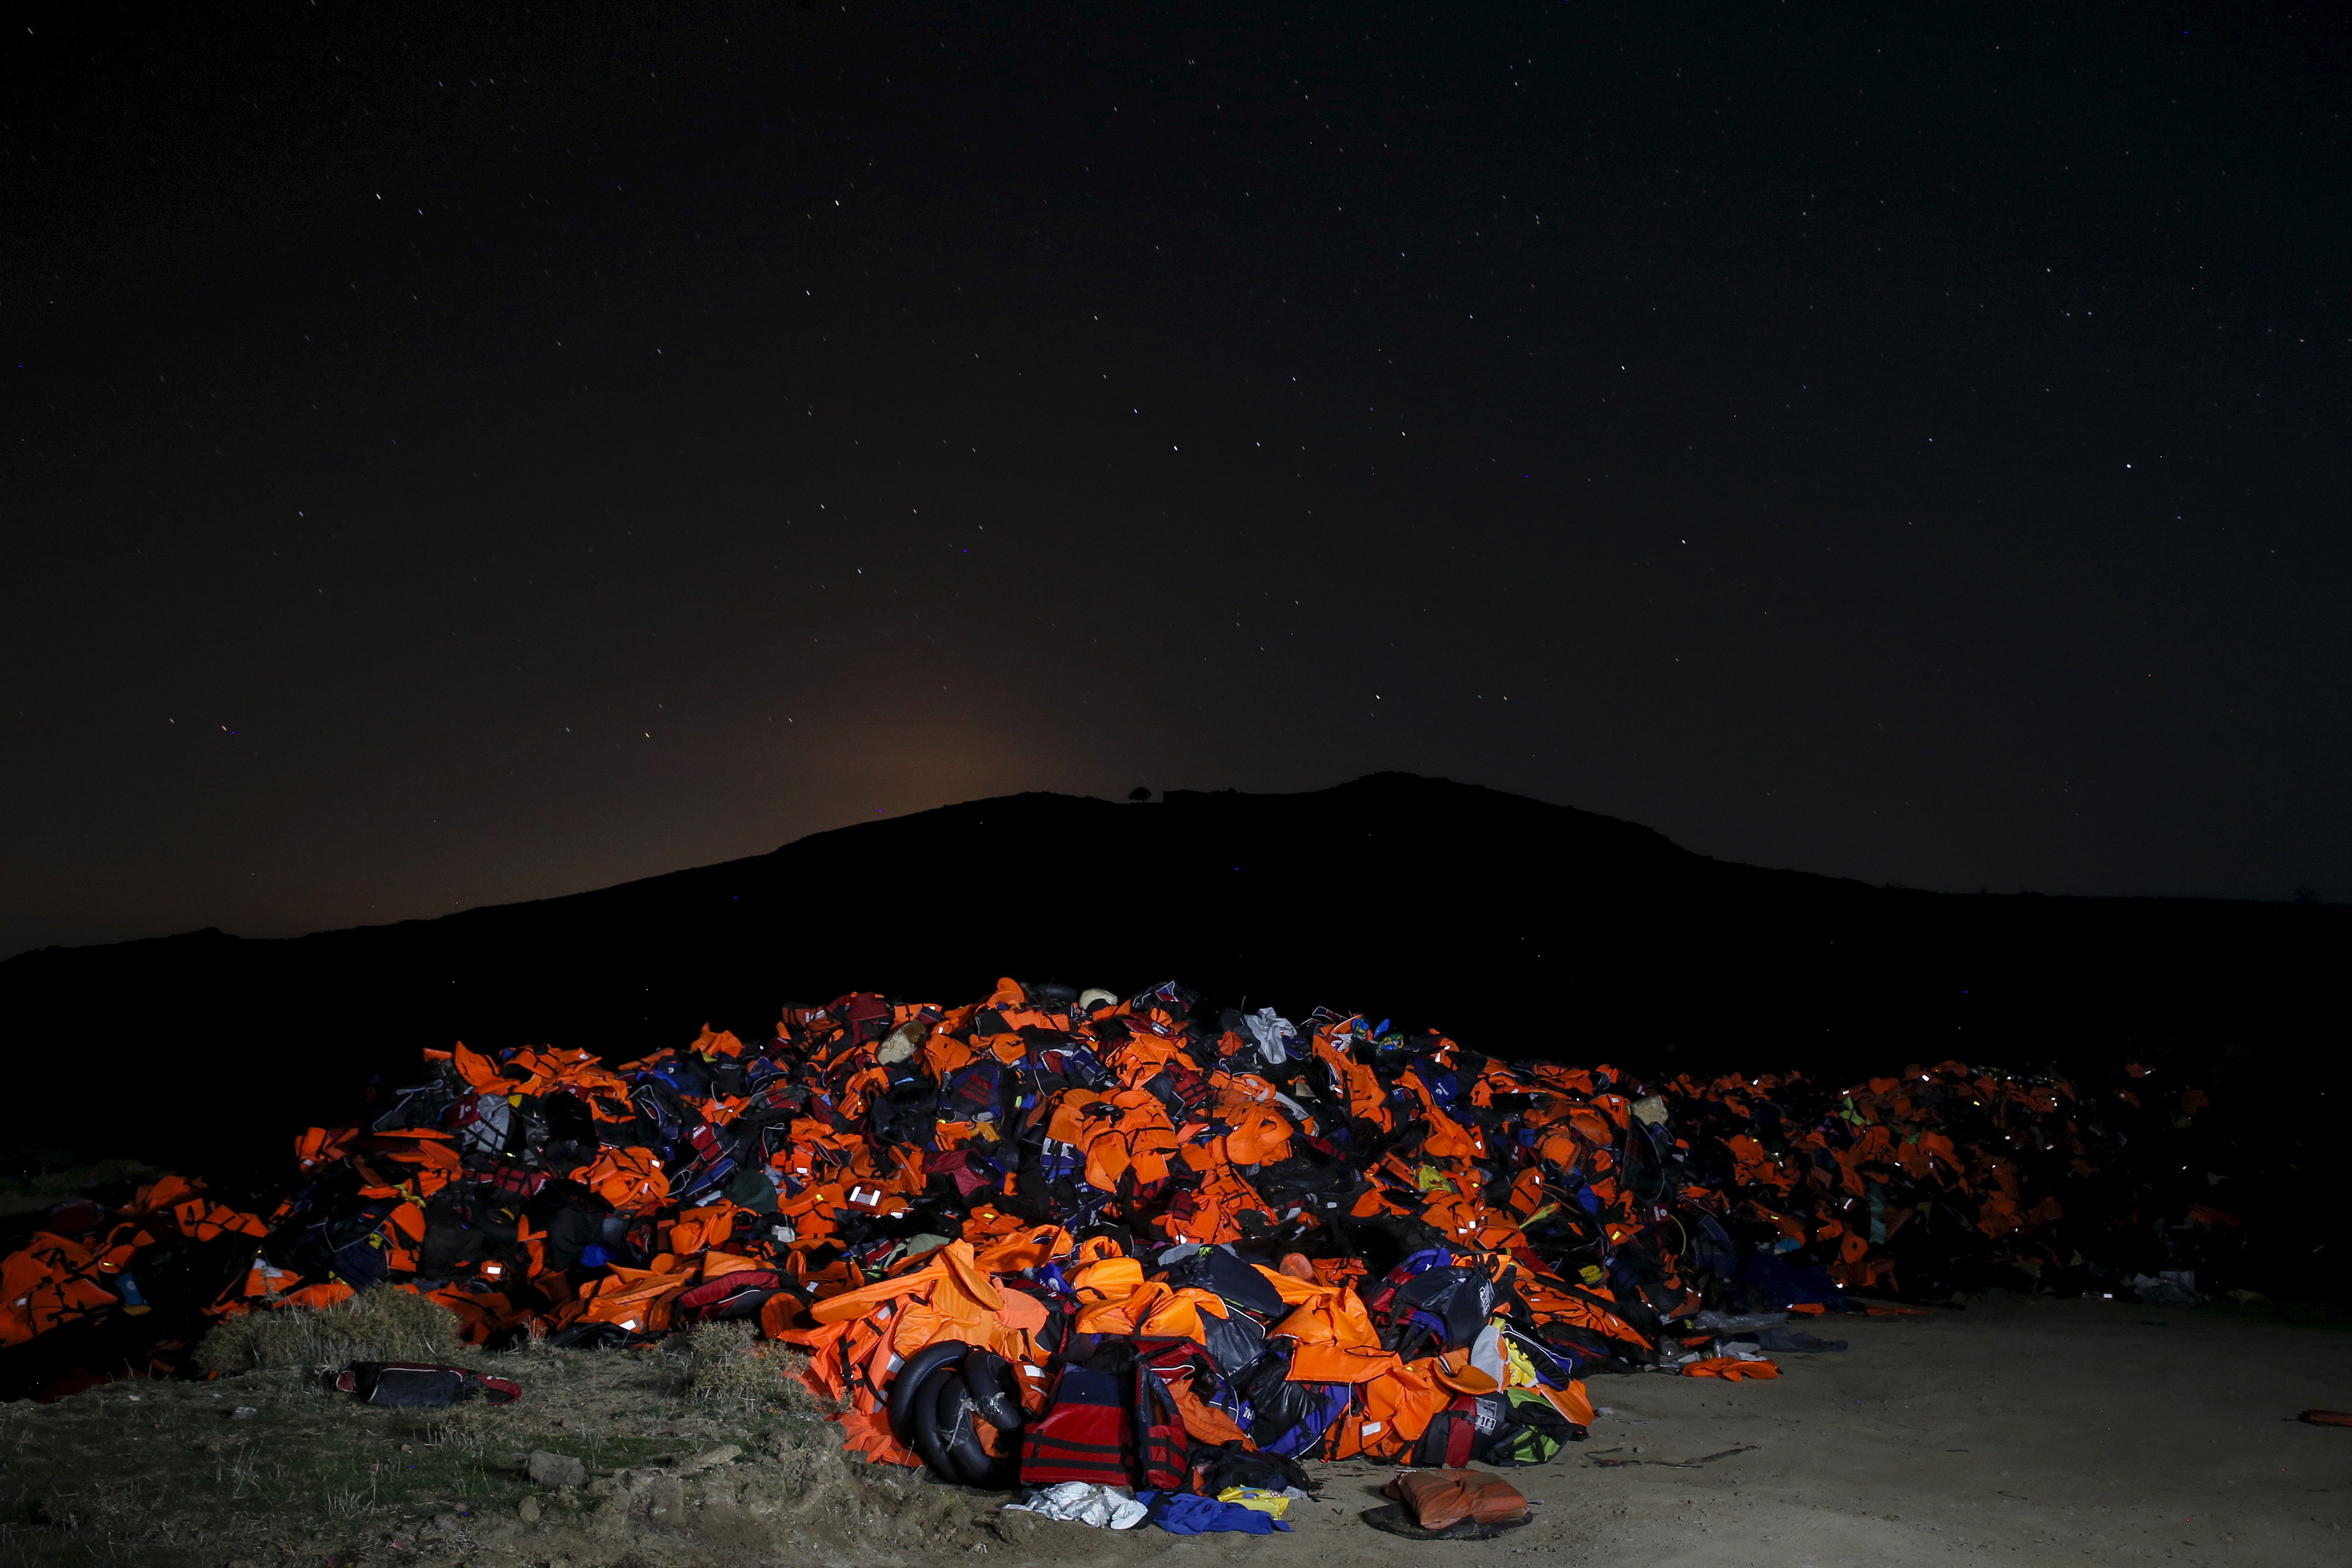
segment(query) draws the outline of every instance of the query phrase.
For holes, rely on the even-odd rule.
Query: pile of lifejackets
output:
[[[1181,1490],[1253,1464],[1361,1456],[1440,1464],[1542,1458],[1591,1422],[1585,1376],[1664,1365],[1747,1365],[1688,1323],[1701,1309],[1847,1311],[1850,1288],[1892,1296],[1995,1268],[2023,1281],[2097,1266],[2084,1247],[2147,1219],[2108,1172],[2136,1118],[2177,1121],[2203,1108],[2194,1089],[2156,1095],[2137,1077],[2105,1095],[1948,1062],[1823,1094],[1795,1077],[1641,1080],[1615,1069],[1490,1057],[1438,1034],[1319,1010],[1303,1022],[1216,1008],[1172,982],[1128,998],[1005,980],[985,999],[952,1009],[860,993],[790,1010],[757,1046],[721,1030],[617,1066],[562,1049],[429,1051],[431,1076],[373,1106],[366,1124],[304,1132],[291,1190],[268,1212],[240,1212],[178,1176],[141,1188],[124,1204],[65,1209],[0,1264],[0,1345],[98,1316],[139,1312],[169,1259],[183,1294],[195,1257],[204,1317],[338,1300],[390,1282],[449,1307],[474,1344],[630,1345],[710,1319],[756,1319],[767,1338],[800,1346],[857,1450],[980,1485],[1094,1480]]]

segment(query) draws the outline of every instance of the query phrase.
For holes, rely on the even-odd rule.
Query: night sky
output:
[[[2260,5],[286,5],[12,9],[0,110],[0,337],[7,379],[0,542],[0,951],[216,925],[252,936],[446,913],[763,852],[804,832],[1004,791],[1318,788],[1381,768],[1444,775],[1640,821],[1708,855],[1937,888],[2339,898],[2352,892],[2352,546],[2346,538],[2352,38],[2340,10]]]

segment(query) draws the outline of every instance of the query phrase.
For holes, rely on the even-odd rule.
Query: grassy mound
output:
[[[689,1560],[698,1568],[758,1568],[796,1553],[844,1563],[931,1548],[963,1552],[989,1533],[1003,1499],[929,1485],[916,1472],[869,1465],[842,1451],[840,1432],[793,1374],[806,1363],[797,1352],[755,1341],[747,1325],[709,1325],[658,1346],[629,1351],[457,1349],[438,1308],[401,1292],[376,1292],[329,1312],[259,1313],[226,1324],[205,1343],[208,1358],[254,1368],[202,1380],[121,1381],[44,1406],[26,1401],[0,1406],[0,1568],[135,1563],[142,1568],[256,1568],[278,1563],[567,1562],[574,1568],[616,1568]],[[516,1380],[524,1396],[510,1406],[472,1401],[445,1411],[379,1409],[330,1391],[312,1368],[341,1357],[425,1353]],[[580,1459],[587,1479],[578,1488],[539,1485],[527,1473],[535,1450]],[[690,1558],[666,1555],[692,1541]]]
[[[252,1312],[223,1322],[208,1333],[194,1351],[196,1366],[217,1376],[260,1371],[337,1369],[356,1361],[446,1361],[460,1350],[460,1321],[445,1308],[410,1291],[381,1285],[324,1310],[296,1307]]]
[[[797,1375],[808,1365],[805,1354],[761,1340],[752,1322],[718,1322],[699,1324],[688,1334],[687,1391],[692,1399],[716,1408],[747,1413],[769,1410],[811,1418],[824,1415],[824,1408]]]

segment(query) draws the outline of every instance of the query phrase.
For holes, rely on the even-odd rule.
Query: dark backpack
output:
[[[1458,1394],[1431,1421],[1413,1450],[1412,1463],[1421,1468],[1462,1469],[1479,1458],[1486,1440],[1504,1424],[1499,1395],[1479,1396]]]
[[[369,1405],[409,1408],[445,1408],[480,1396],[493,1405],[509,1405],[521,1396],[521,1387],[511,1381],[446,1364],[361,1362],[347,1366],[336,1378],[335,1386],[340,1392],[355,1393]]]
[[[1205,1246],[1168,1264],[1164,1280],[1172,1288],[1199,1288],[1213,1291],[1230,1306],[1253,1314],[1264,1325],[1286,1315],[1287,1310],[1276,1287],[1257,1269],[1223,1247]]]
[[[1570,1421],[1538,1392],[1522,1386],[1482,1398],[1497,1402],[1499,1423],[1495,1431],[1481,1434],[1483,1440],[1474,1457],[1486,1463],[1505,1468],[1543,1463],[1554,1456],[1566,1442],[1583,1440],[1586,1429]]]

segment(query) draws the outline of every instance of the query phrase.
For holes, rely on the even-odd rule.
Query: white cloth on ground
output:
[[[1005,1511],[1030,1511],[1050,1519],[1118,1530],[1131,1529],[1144,1521],[1149,1511],[1125,1490],[1091,1483],[1071,1481],[1028,1489],[1022,1502],[1004,1504]]]

